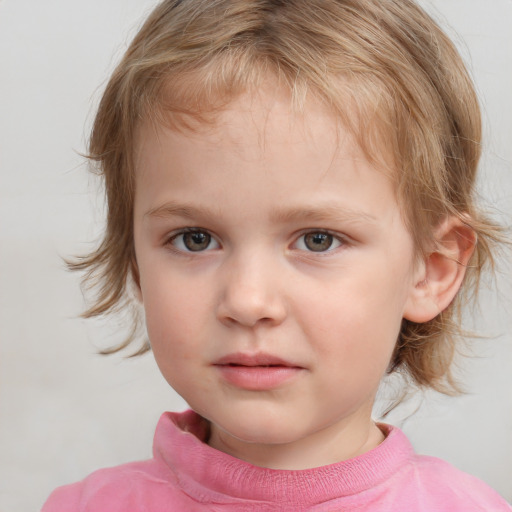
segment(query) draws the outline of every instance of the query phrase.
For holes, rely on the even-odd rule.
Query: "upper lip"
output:
[[[259,353],[251,354],[238,352],[226,355],[215,361],[213,365],[223,365],[254,366],[274,366],[297,367],[301,367],[301,366],[273,355],[265,353]]]

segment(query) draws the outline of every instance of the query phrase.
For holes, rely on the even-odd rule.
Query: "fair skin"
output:
[[[388,366],[403,318],[421,322],[435,315],[451,301],[462,278],[449,263],[439,269],[416,258],[411,236],[405,227],[390,180],[370,164],[352,137],[318,104],[310,100],[302,115],[291,114],[288,95],[268,88],[258,94],[244,94],[219,113],[214,124],[189,132],[147,124],[140,127],[137,144],[134,231],[140,295],[145,311],[148,334],[157,363],[167,381],[197,412],[211,422],[210,446],[259,466],[280,469],[302,469],[330,464],[362,454],[382,442],[383,434],[370,418],[377,387]],[[442,278],[451,283],[449,292],[440,298],[430,287]],[[443,235],[451,240],[451,224]]]

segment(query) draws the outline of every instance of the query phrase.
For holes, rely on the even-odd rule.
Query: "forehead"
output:
[[[266,89],[254,94],[240,95],[215,116],[213,122],[179,130],[161,124],[147,123],[139,130],[137,142],[136,187],[136,215],[167,210],[162,205],[188,204],[180,212],[195,211],[209,202],[211,211],[226,210],[241,220],[247,212],[265,212],[274,218],[277,207],[283,206],[279,219],[287,218],[285,211],[294,212],[293,217],[301,210],[309,212],[311,217],[332,216],[336,211],[357,212],[360,217],[368,218],[386,214],[387,209],[396,210],[396,202],[392,185],[385,174],[371,165],[355,138],[323,104],[311,99],[299,113],[291,107],[289,94],[282,90]]]
[[[300,111],[293,108],[290,93],[271,84],[256,91],[239,95],[206,119],[187,119],[185,124],[177,125],[172,118],[165,122],[144,122],[137,131],[135,164],[137,182],[142,184],[147,168],[169,169],[180,167],[224,167],[232,169],[236,178],[236,169],[244,162],[249,165],[257,163],[277,175],[276,169],[285,166],[296,159],[322,157],[326,172],[330,162],[339,157],[364,159],[364,155],[354,138],[324,106],[321,102],[313,98],[309,99]]]
[[[375,167],[393,177],[394,161],[390,146],[385,140],[376,115],[373,121],[369,123],[369,116],[363,113],[364,107],[347,96],[341,117],[339,107],[327,103],[323,97],[312,90],[304,90],[303,98],[299,102],[291,89],[282,85],[274,75],[270,75],[247,90],[230,96],[217,94],[214,99],[210,98],[192,108],[187,103],[181,108],[168,110],[163,103],[155,116],[147,116],[137,127],[135,141],[136,154],[146,146],[149,139],[161,140],[164,132],[170,130],[186,136],[191,143],[209,140],[213,151],[221,143],[230,143],[233,151],[262,156],[276,145],[269,144],[269,138],[275,141],[276,137],[284,144],[291,146],[306,142],[310,151],[330,150],[333,158],[339,153],[371,161]],[[250,140],[243,135],[250,127],[254,136]],[[364,117],[364,130],[360,120]]]

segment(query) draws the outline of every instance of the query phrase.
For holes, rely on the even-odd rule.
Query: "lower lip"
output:
[[[299,375],[305,369],[297,367],[277,366],[244,366],[216,365],[222,376],[229,383],[237,387],[248,390],[270,390],[279,387]]]

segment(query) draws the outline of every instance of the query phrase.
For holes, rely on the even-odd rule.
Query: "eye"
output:
[[[297,249],[313,252],[327,252],[342,246],[342,241],[331,233],[320,231],[315,232],[310,232],[303,235],[299,238],[296,244]]]
[[[177,250],[185,252],[200,252],[208,250],[219,249],[219,244],[207,231],[196,229],[192,229],[178,233],[171,237],[168,243],[175,247]]]

